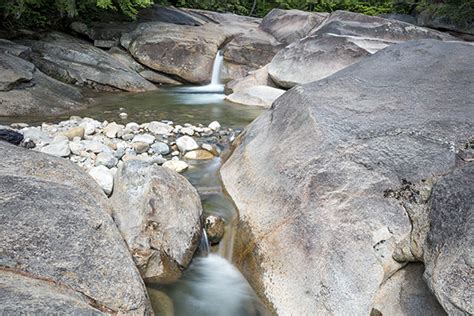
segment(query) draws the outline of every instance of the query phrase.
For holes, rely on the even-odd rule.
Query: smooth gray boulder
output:
[[[153,84],[145,79],[130,68],[112,58],[107,52],[95,47],[89,43],[80,39],[65,34],[52,32],[48,34],[40,40],[36,41],[22,41],[22,43],[31,47],[32,51],[30,57],[33,63],[45,73],[53,77],[66,83],[90,87],[98,90],[113,91],[132,91],[137,92],[154,90],[158,89]]]
[[[23,58],[27,57],[31,50],[29,47],[15,43],[11,41],[4,39],[0,39],[0,52],[4,52],[16,56]]]
[[[254,71],[250,71],[247,76],[237,79],[231,81],[226,84],[224,91],[227,95],[243,90],[243,89],[259,85],[264,85],[272,87],[275,87],[275,85],[271,79],[268,74],[268,65],[266,65],[259,69]]]
[[[104,204],[109,204],[100,190],[86,174],[82,171],[82,180],[78,179],[80,169],[71,162],[46,155],[1,143],[0,148],[2,152],[2,164],[0,168],[0,207],[1,211],[0,218],[2,224],[0,230],[0,274],[10,290],[16,293],[11,298],[20,300],[19,296],[33,292],[30,305],[25,308],[33,313],[39,313],[60,305],[67,311],[100,310],[106,313],[141,314],[152,313],[144,285],[122,238]],[[0,308],[8,308],[11,304],[2,300]],[[36,280],[41,280],[48,284],[39,282],[37,290],[33,287]],[[19,276],[14,277],[7,274],[12,272]],[[56,292],[62,292],[61,296],[55,297]],[[8,163],[3,159],[10,159],[15,161]],[[26,288],[25,282],[32,285]],[[81,185],[81,181],[90,184]]]
[[[256,70],[268,64],[279,50],[283,48],[285,45],[279,42],[270,34],[258,28],[256,29],[252,29],[240,35],[235,36],[231,41],[227,43],[223,49],[224,62],[223,63],[223,73],[221,76],[223,82],[245,77],[248,73],[250,71]]]
[[[258,85],[254,86],[248,87],[233,93],[225,97],[224,99],[234,103],[252,106],[258,106],[266,108],[270,108],[273,102],[285,92],[285,90],[275,88],[263,85]]]
[[[31,63],[21,58],[5,53],[0,53],[0,71],[2,75],[0,79],[0,116],[7,116],[30,115],[34,114],[43,115],[59,114],[68,111],[80,109],[85,107],[86,102],[80,90],[49,77],[40,71]]]
[[[36,278],[33,276],[25,276],[19,273],[4,270],[0,272],[0,312],[4,315],[37,314],[47,314],[51,315],[61,313],[61,314],[90,315],[107,315],[106,310],[101,311],[92,305],[86,296],[78,292],[72,290],[65,286],[59,286],[51,281]]]
[[[409,23],[344,11],[335,11],[321,25],[310,32],[309,36],[284,48],[277,53],[270,63],[268,70],[270,76],[277,85],[284,88],[290,88],[299,84],[303,84],[322,79],[369,56],[377,51],[395,43],[409,40],[430,38],[442,40],[455,40],[453,36],[432,30],[415,26]]]
[[[469,94],[473,86],[474,64],[470,62],[474,57],[473,46],[467,43],[420,40],[393,45],[323,80],[293,88],[275,101],[271,109],[255,120],[236,141],[236,148],[221,170],[223,183],[239,209],[240,223],[234,258],[254,288],[270,309],[279,314],[369,314],[380,285],[404,265],[392,258],[399,243],[410,236],[412,225],[406,211],[398,200],[387,197],[387,191],[401,187],[405,181],[417,183],[445,173],[457,166],[456,144],[463,144],[472,136],[474,111]],[[464,296],[445,291],[452,301],[462,300]],[[462,285],[456,273],[445,272]]]
[[[202,208],[199,196],[196,190],[184,177],[173,171],[156,165],[137,160],[132,160],[124,163],[118,170],[115,177],[115,185],[111,200],[114,211],[113,216],[118,227],[130,250],[137,266],[145,282],[172,282],[179,278],[182,270],[188,266],[198,245],[201,232],[201,216]]]
[[[383,283],[374,300],[374,306],[371,315],[397,316],[406,315],[447,315],[432,293],[423,279],[424,266],[420,263],[411,263],[398,271]]]
[[[299,84],[303,84],[322,79],[369,56],[379,50],[394,43],[375,39],[361,38],[335,35],[331,34],[323,34],[316,36],[309,36],[296,43],[290,45],[278,52],[269,65],[268,72],[271,79],[279,86],[287,89]]]
[[[142,64],[154,70],[167,74],[178,77],[190,83],[199,83],[201,84],[210,82],[213,62],[219,47],[225,40],[225,36],[212,24],[208,24],[198,27],[157,22],[150,22],[146,23],[141,23],[133,32],[127,33],[122,36],[122,45],[127,47],[132,56]]]
[[[403,41],[419,39],[457,40],[457,38],[445,33],[430,29],[421,27],[408,23],[396,20],[387,19],[380,17],[372,16],[346,11],[335,11],[318,27],[312,30],[308,35],[314,35],[328,33],[339,35],[375,38],[391,41]]]
[[[280,42],[286,45],[290,44],[307,36],[312,29],[320,25],[329,15],[329,13],[309,12],[298,10],[284,10],[275,8],[271,10],[263,19],[260,25],[260,28],[272,35]]]
[[[453,315],[470,315],[474,314],[473,296],[474,272],[474,229],[472,224],[474,219],[474,165],[471,161],[450,173],[440,178],[434,186],[429,204],[429,213],[428,217],[429,229],[424,246],[423,260],[426,266],[425,277],[430,287],[448,314]],[[471,111],[471,123],[474,116]]]

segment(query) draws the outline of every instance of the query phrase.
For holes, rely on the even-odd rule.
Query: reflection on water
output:
[[[131,122],[143,123],[155,120],[172,120],[178,124],[188,123],[193,124],[207,124],[215,120],[220,122],[223,127],[244,127],[262,112],[262,108],[239,105],[225,101],[223,93],[201,93],[191,92],[190,89],[202,89],[206,87],[166,87],[156,91],[140,93],[102,93],[94,99],[94,105],[84,110],[55,117],[47,116],[21,117],[22,122],[39,125],[43,122],[57,122],[68,119],[72,115],[77,115],[83,117],[91,117],[98,120],[114,121],[124,124]],[[6,124],[14,122],[19,122],[19,118],[0,117],[0,124]],[[122,120],[119,115],[122,111],[128,114],[127,119]]]

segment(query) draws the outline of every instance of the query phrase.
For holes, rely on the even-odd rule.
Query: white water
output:
[[[169,294],[175,302],[181,302],[175,305],[174,311],[176,316],[194,315],[195,316],[205,316],[209,315],[218,316],[234,316],[263,315],[267,314],[256,297],[248,283],[239,271],[225,259],[215,254],[209,254],[208,256],[194,258],[192,263],[178,283]]]
[[[219,85],[220,83],[220,74],[222,66],[223,60],[223,54],[220,52],[222,51],[218,51],[214,60],[212,74],[211,81],[210,85]]]
[[[203,86],[189,87],[181,88],[180,91],[186,93],[190,93],[209,94],[215,97],[216,94],[220,96],[222,99],[224,98],[223,93],[224,89],[224,85],[220,81],[220,74],[223,62],[223,54],[218,50],[214,59],[212,72],[211,83],[207,85]]]

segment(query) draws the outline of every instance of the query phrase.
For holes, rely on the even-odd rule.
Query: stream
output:
[[[238,221],[238,212],[232,201],[225,193],[220,179],[219,170],[222,163],[221,157],[216,157],[210,160],[188,160],[190,168],[183,174],[200,193],[204,215],[217,215],[225,221],[225,235],[219,244],[210,248],[209,254],[202,254],[202,251],[197,251],[195,258],[179,280],[172,284],[146,284],[154,310],[159,315],[220,315],[227,316],[264,315],[268,314],[248,283],[232,262],[233,245]],[[93,97],[93,105],[87,109],[54,117],[28,116],[18,117],[0,117],[0,124],[19,122],[27,123],[33,126],[44,122],[56,123],[75,115],[124,124],[131,122],[141,123],[153,121],[171,120],[176,124],[208,124],[213,121],[218,121],[223,128],[242,129],[263,112],[262,108],[238,105],[224,101],[223,85],[219,83],[219,71],[223,57],[218,53],[215,60],[211,84],[206,86],[192,87],[181,86],[175,87],[161,87],[158,91],[139,93],[99,93]],[[127,118],[120,118],[119,113],[127,113]],[[229,148],[224,148],[223,153]]]
[[[238,213],[232,201],[224,192],[218,171],[223,161],[218,157],[211,160],[188,160],[190,167],[183,174],[199,192],[202,203],[204,216],[210,214],[220,216],[226,222],[225,234],[219,245],[211,247],[209,256],[197,255],[180,280],[172,284],[147,284],[150,298],[157,314],[182,316],[187,315],[221,315],[225,316],[266,315],[265,310],[246,280],[232,264],[232,248],[235,236],[235,227],[238,221]],[[171,120],[177,124],[208,124],[213,121],[217,121],[225,128],[242,129],[264,111],[260,108],[233,104],[224,100],[222,85],[199,87],[166,87],[154,92],[136,93],[100,93],[94,100],[94,106],[81,111],[53,117],[47,116],[0,118],[0,124],[8,124],[16,122],[23,122],[35,126],[44,122],[55,123],[69,119],[70,115],[75,115],[124,124],[131,122],[142,123],[152,121]],[[128,118],[122,119],[118,116],[122,112],[128,113]]]

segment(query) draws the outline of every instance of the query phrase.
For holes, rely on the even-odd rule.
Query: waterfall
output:
[[[205,229],[202,229],[201,239],[200,242],[199,247],[199,251],[200,255],[204,256],[208,256],[210,252],[210,244],[208,239],[207,234]]]
[[[220,83],[220,74],[223,61],[223,55],[221,51],[219,50],[217,53],[213,64],[211,81],[210,85],[219,85]]]
[[[219,50],[216,54],[213,64],[211,81],[209,85],[202,86],[184,87],[174,89],[182,93],[205,94],[209,94],[208,95],[212,94],[218,97],[218,100],[222,100],[224,98],[223,94],[224,90],[224,85],[220,83],[220,74],[223,62],[223,53]]]

